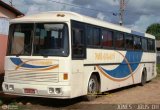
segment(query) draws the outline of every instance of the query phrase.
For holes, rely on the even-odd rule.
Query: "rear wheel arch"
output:
[[[93,75],[95,75],[97,78],[99,85],[99,91],[101,87],[101,81],[100,74],[97,72],[93,72],[90,77]]]
[[[101,87],[101,80],[100,76],[98,72],[95,72],[91,73],[91,74],[87,82],[87,95],[85,97],[86,100],[89,101],[93,100],[98,96],[95,94],[99,94]],[[94,81],[96,86],[96,90],[93,92],[90,92],[90,85],[92,85],[91,82]],[[93,93],[93,95],[91,94]]]
[[[141,78],[141,80],[140,85],[143,86],[144,86],[147,81],[147,70],[145,66],[142,71]]]

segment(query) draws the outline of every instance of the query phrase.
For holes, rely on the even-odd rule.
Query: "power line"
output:
[[[119,24],[122,25],[123,25],[124,21],[125,9],[129,1],[130,0],[118,0],[120,2],[119,6],[120,5],[119,11],[120,12],[116,13],[112,11],[107,11],[95,9],[86,7],[73,4],[69,3],[62,2],[53,0],[48,0],[55,3],[56,3],[65,5],[78,8],[83,9],[85,9],[97,12],[101,12],[106,15],[108,15],[105,13],[109,13],[113,15],[114,16],[119,16]],[[117,1],[115,0],[113,0],[115,1]]]
[[[49,1],[60,4],[67,5],[73,7],[84,9],[86,9],[98,12],[109,13],[113,15],[115,13],[112,11],[107,11],[101,10],[90,8],[85,7],[73,4],[69,3],[62,2],[53,0],[49,0]]]
[[[105,15],[109,15],[106,13],[112,14],[114,16],[120,17],[118,18],[120,19],[119,22],[122,26],[123,25],[125,12],[127,10],[125,10],[127,3],[128,5],[129,0],[117,0],[120,1],[120,8],[118,14],[116,11],[116,13],[113,11],[108,11],[100,10],[92,8],[81,6],[75,4],[63,2],[55,0],[47,0],[50,2],[54,2],[55,3],[64,5],[72,7],[76,7],[77,8],[90,10],[96,12],[101,12]],[[10,1],[11,5],[13,5],[13,1],[11,0]]]

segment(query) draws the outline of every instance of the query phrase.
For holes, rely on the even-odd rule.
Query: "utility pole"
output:
[[[119,24],[122,26],[124,22],[124,17],[125,7],[126,3],[125,0],[120,0],[120,8],[119,12],[120,10],[119,17],[120,19]]]

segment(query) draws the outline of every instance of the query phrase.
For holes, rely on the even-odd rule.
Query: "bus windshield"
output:
[[[12,24],[10,27],[10,32],[9,36],[10,40],[9,45],[10,48],[8,53],[9,55],[13,55],[20,56],[20,55],[27,56],[31,56],[29,55],[36,56],[68,56],[69,49],[68,38],[68,28],[66,24],[58,23],[39,23],[33,24],[29,23],[26,23],[22,24]]]

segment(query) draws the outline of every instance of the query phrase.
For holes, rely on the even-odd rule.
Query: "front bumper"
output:
[[[56,85],[58,86],[46,85],[39,85],[27,84],[13,83],[3,82],[2,86],[3,90],[3,91],[5,94],[14,95],[23,96],[38,97],[54,98],[62,99],[66,99],[71,98],[71,87],[69,86],[60,86]],[[62,91],[58,94],[55,92],[51,93],[49,92],[49,88],[54,88],[52,89],[60,88],[61,90]],[[37,91],[34,93],[25,93],[25,89],[31,89]],[[12,90],[9,89],[11,86],[12,88]],[[8,88],[8,90],[6,86],[8,85]]]

